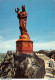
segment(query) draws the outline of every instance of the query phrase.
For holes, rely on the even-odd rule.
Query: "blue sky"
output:
[[[55,0],[0,0],[0,52],[7,52],[7,50],[15,50],[16,48],[16,40],[19,39],[20,34],[19,25],[19,21],[17,17],[17,14],[15,12],[15,8],[19,7],[20,9],[20,11],[22,11],[21,8],[22,5],[25,5],[26,6],[26,10],[28,15],[27,20],[27,30],[29,34],[31,41],[32,39],[34,43],[33,47],[34,51],[37,50],[43,49],[46,50],[50,50],[50,49],[54,50],[55,48]]]

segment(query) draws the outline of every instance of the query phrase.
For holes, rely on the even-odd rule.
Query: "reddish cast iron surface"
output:
[[[17,12],[15,8],[15,12],[17,13],[17,16],[19,20],[19,27],[21,35],[20,37],[16,42],[16,51],[20,53],[20,54],[33,53],[33,41],[31,41],[28,33],[27,32],[26,26],[27,20],[27,12],[25,10],[25,6],[22,6],[22,12],[18,11],[21,9],[17,8]]]

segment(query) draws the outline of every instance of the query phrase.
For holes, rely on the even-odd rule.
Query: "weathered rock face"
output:
[[[33,55],[29,55],[25,54],[21,55],[23,54],[18,55],[15,53],[9,52],[11,53],[8,52],[5,57],[3,63],[1,63],[0,68],[1,69],[0,72],[0,77],[5,78],[32,78],[33,75],[36,70],[38,70],[39,65],[40,66],[37,61],[34,57]]]
[[[50,52],[49,57],[51,58],[52,55],[54,55],[54,60],[55,58],[55,50],[54,50]]]

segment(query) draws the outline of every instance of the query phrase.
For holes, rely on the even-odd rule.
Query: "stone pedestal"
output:
[[[20,53],[21,54],[32,54],[33,52],[33,42],[29,39],[20,39],[16,41],[16,51]]]

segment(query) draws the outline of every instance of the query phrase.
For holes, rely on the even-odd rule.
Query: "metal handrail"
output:
[[[32,77],[38,72],[39,69],[40,71],[40,69],[44,63],[43,61],[43,64],[39,67],[38,71],[37,69]]]

